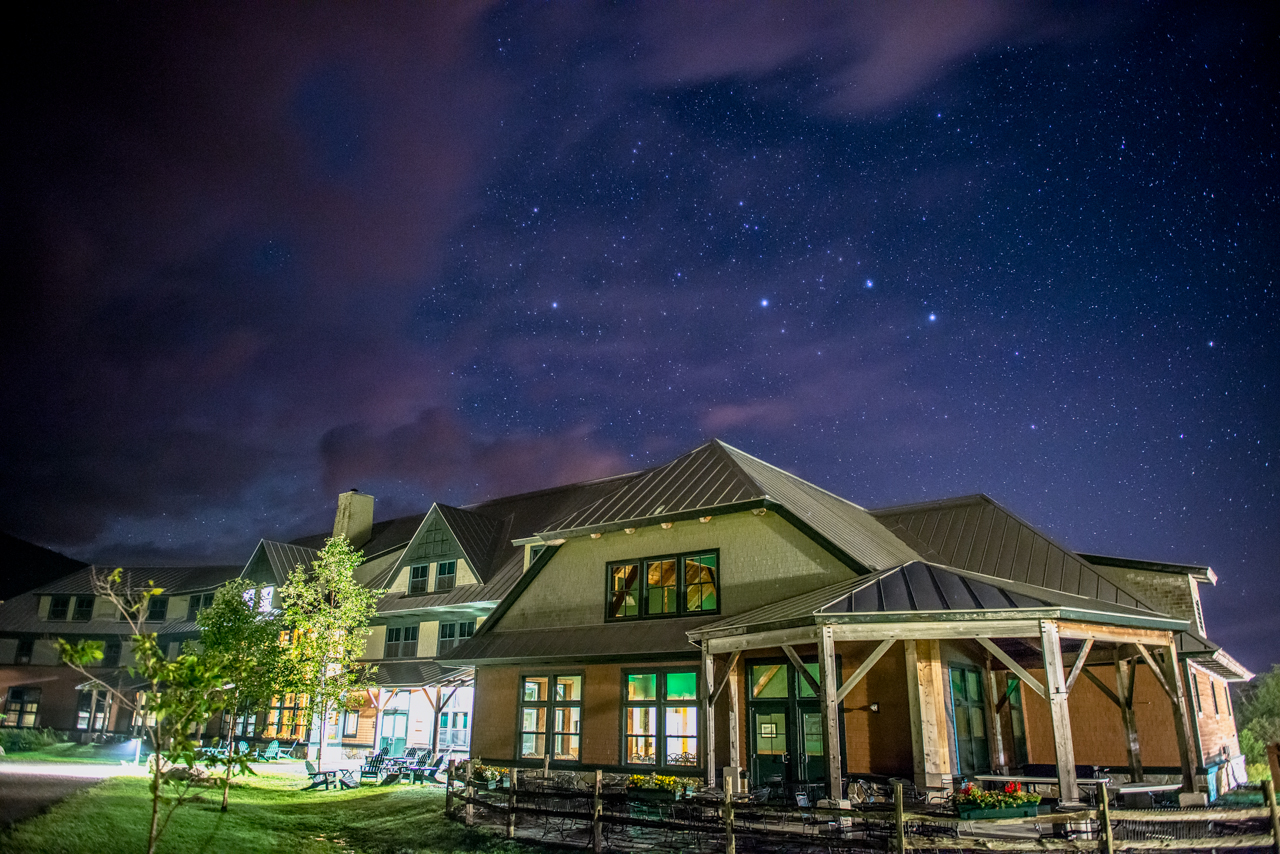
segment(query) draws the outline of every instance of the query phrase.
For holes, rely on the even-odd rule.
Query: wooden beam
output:
[[[905,658],[913,753],[913,768],[917,785],[921,787],[939,787],[952,772],[950,743],[945,704],[945,690],[941,665],[940,642],[933,639],[905,641]]]
[[[1078,654],[1074,665],[1066,680],[1066,690],[1069,694],[1081,672],[1086,666],[1089,653],[1094,643],[1094,638],[1087,638]]]
[[[722,692],[730,676],[733,672],[736,664],[741,654],[739,650],[732,653],[732,654],[724,669],[722,674],[716,685],[715,689],[711,695],[711,703],[713,706],[717,703]]]
[[[1142,644],[1136,644],[1137,649],[1143,659],[1151,669],[1155,677],[1163,690],[1171,701],[1176,702],[1176,695],[1174,690],[1170,685],[1165,676],[1160,665],[1155,662],[1147,648]]]
[[[1170,631],[1128,627],[1102,626],[1096,624],[1068,622],[1059,622],[1059,634],[1061,638],[1077,640],[1093,639],[1097,641],[1113,643],[1149,643],[1155,645],[1166,644],[1171,636]]]
[[[1101,680],[1101,679],[1086,668],[1083,672],[1083,675],[1092,682],[1103,692],[1105,696],[1115,704],[1118,708],[1123,709],[1124,705],[1120,698],[1107,686]]]
[[[823,745],[826,763],[828,798],[839,800],[843,795],[843,750],[839,735],[839,700],[836,695],[837,675],[833,635],[830,626],[824,626],[819,643],[819,673],[821,681],[818,692],[822,705],[823,731]],[[808,675],[807,669],[801,668],[803,674]]]
[[[842,702],[850,692],[868,673],[895,641],[891,639],[882,640],[877,647],[858,668],[840,687],[836,695],[837,702]]]
[[[738,656],[734,655],[731,659],[728,671],[730,677],[728,681],[729,691],[729,765],[740,768],[740,746],[741,740],[739,720],[739,688],[740,680],[739,673],[743,666]],[[724,789],[728,790],[727,782]]]
[[[1117,694],[1126,736],[1126,748],[1129,762],[1131,781],[1136,782],[1144,782],[1144,775],[1135,714],[1133,708],[1134,685],[1136,681],[1133,664],[1122,656],[1120,650],[1116,649],[1113,653],[1113,657],[1116,674]]]
[[[996,690],[997,690],[995,673],[990,666],[990,655],[983,663],[982,679],[985,696],[984,711],[986,718],[990,759],[992,767],[999,769],[1001,773],[1007,773],[1008,769],[1000,723],[1000,715],[995,702]]]
[[[820,696],[822,691],[821,685],[808,670],[792,646],[784,644],[782,648],[787,657],[800,675],[814,692],[815,694]],[[824,632],[824,636],[830,633]]]
[[[1043,698],[1048,699],[1046,688],[1011,657],[988,638],[978,637],[978,642],[994,656],[1019,677],[1021,681]]]
[[[1060,642],[1056,623],[1046,620],[1041,623],[1042,646],[1047,690],[1054,741],[1054,745],[1060,796],[1063,802],[1072,803],[1078,801],[1079,795],[1076,775],[1074,750]]]
[[[1033,619],[991,619],[985,620],[929,621],[913,621],[894,623],[832,623],[836,642],[862,641],[891,639],[896,640],[919,639],[971,639],[981,637],[1025,637],[1038,636],[1038,622]]]
[[[1179,677],[1178,658],[1176,647],[1171,641],[1164,649],[1164,673],[1168,685],[1172,687],[1171,702],[1182,773],[1182,792],[1191,793],[1195,791],[1193,753],[1189,735],[1190,731],[1188,720],[1189,715],[1182,681]]]
[[[798,628],[775,630],[715,638],[705,641],[713,654],[730,653],[734,651],[774,647],[784,644],[809,644],[817,642],[819,631],[817,626],[804,626]]]
[[[778,671],[782,669],[782,665],[772,665],[765,671],[752,687],[751,697],[756,697],[763,688]]]

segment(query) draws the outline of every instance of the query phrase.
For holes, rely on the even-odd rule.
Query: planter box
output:
[[[960,818],[967,820],[974,819],[1001,818],[1033,817],[1038,814],[1038,803],[1027,803],[1012,806],[993,808],[985,808],[971,804],[958,804],[957,808]]]
[[[628,798],[641,801],[664,803],[673,803],[677,798],[677,793],[669,790],[661,789],[649,789],[633,787],[628,787],[627,792]]]

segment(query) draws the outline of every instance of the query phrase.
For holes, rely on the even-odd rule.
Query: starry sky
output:
[[[286,539],[330,527],[337,493],[353,486],[376,495],[378,519],[656,465],[715,436],[870,508],[983,491],[1076,551],[1212,565],[1222,580],[1204,595],[1211,636],[1254,669],[1280,660],[1280,346],[1278,339],[1280,24],[1274,4],[903,2],[888,4],[733,3],[639,4],[99,4],[86,8],[47,6],[8,34],[5,138],[0,146],[7,295],[0,317],[0,474],[9,507],[0,528],[80,558],[105,562],[243,562],[260,537]]]

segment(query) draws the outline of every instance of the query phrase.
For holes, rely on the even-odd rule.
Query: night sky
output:
[[[972,3],[822,4],[262,4],[42,6],[41,18],[9,27],[0,190],[8,285],[0,329],[0,471],[7,509],[0,529],[84,559],[105,562],[244,562],[259,537],[286,539],[330,527],[337,493],[353,486],[376,495],[378,519],[645,467],[717,437],[870,508],[984,491],[1074,550],[1213,566],[1222,580],[1204,596],[1211,636],[1253,669],[1280,660],[1280,352],[1276,271],[1280,253],[1280,25],[1275,4]]]

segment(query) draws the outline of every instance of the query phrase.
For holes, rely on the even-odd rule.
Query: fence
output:
[[[1280,816],[1271,782],[1263,783],[1264,807],[1239,809],[1111,810],[1103,797],[1099,808],[1025,818],[965,819],[941,811],[908,809],[898,785],[893,803],[846,808],[782,807],[736,800],[723,793],[701,793],[678,799],[668,794],[627,791],[619,785],[607,786],[599,770],[591,783],[576,774],[544,775],[508,770],[504,785],[473,780],[471,761],[461,771],[450,764],[446,786],[446,815],[473,825],[480,821],[512,838],[536,838],[591,849],[598,854],[605,851],[662,850],[707,852],[862,851],[1061,851],[1110,853],[1131,850],[1183,851],[1261,849],[1280,854]],[[1053,836],[1040,836],[1042,826],[1052,826]]]

